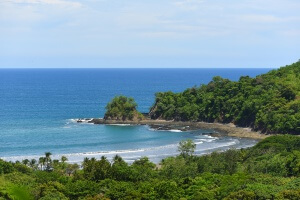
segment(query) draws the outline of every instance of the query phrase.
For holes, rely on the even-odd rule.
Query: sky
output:
[[[283,66],[298,61],[300,57],[300,0],[152,0],[10,0],[0,0],[0,68],[271,68]]]

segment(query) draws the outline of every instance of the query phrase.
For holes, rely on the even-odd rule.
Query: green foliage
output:
[[[83,166],[83,174],[86,179],[98,182],[105,179],[106,177],[110,177],[111,167],[110,162],[105,158],[107,157],[102,156],[100,161],[93,158],[91,159],[86,158],[84,161]]]
[[[183,157],[185,157],[192,156],[196,148],[196,144],[190,139],[186,140],[180,141],[178,148],[178,150]]]
[[[228,123],[232,122],[240,126],[251,127],[257,130],[268,133],[281,133],[300,134],[300,62],[281,68],[277,70],[273,70],[266,74],[260,75],[255,78],[251,78],[247,76],[241,78],[236,82],[225,79],[218,76],[213,78],[211,82],[205,85],[188,89],[181,93],[165,92],[156,93],[155,103],[151,109],[149,115],[154,119],[178,120],[183,121],[199,121]]]
[[[224,199],[226,200],[253,200],[257,199],[255,198],[256,196],[254,192],[250,191],[241,190],[237,192],[235,192],[229,193],[231,194]]]
[[[263,151],[272,149],[275,153],[278,152],[289,151],[296,150],[300,151],[300,138],[289,135],[277,135],[276,137],[272,136],[267,138],[262,141],[259,142],[255,147],[251,149],[251,152],[257,152],[257,150],[261,151],[260,153],[264,153]]]
[[[113,200],[117,200],[121,199],[126,200],[137,199],[141,199],[140,197],[140,193],[136,191],[133,183],[129,182],[114,182],[114,181],[110,184],[109,189],[106,194],[107,196],[108,197]]]
[[[162,180],[154,185],[155,197],[155,199],[169,200],[170,199],[178,199],[183,195],[183,191],[182,190],[175,181]]]
[[[56,181],[49,181],[48,183],[44,183],[39,185],[37,189],[38,195],[40,198],[41,199],[46,200],[55,199],[59,199],[63,200],[67,199],[65,195],[63,193],[67,192],[66,191],[65,186],[60,183]]]
[[[138,160],[134,161],[132,165],[131,166],[131,175],[130,177],[132,181],[144,181],[149,180],[150,177],[154,177],[154,173],[155,173],[153,169],[155,168],[155,164],[151,162],[150,161],[147,157],[143,157]]]
[[[219,152],[214,152],[208,155],[203,156],[197,158],[198,171],[201,172],[208,172],[222,174],[232,174],[237,172],[239,163],[242,159],[243,158],[243,154],[241,150],[230,149],[226,151],[218,153]]]
[[[276,195],[277,199],[282,199],[295,200],[299,200],[300,198],[300,189],[296,190],[285,190]]]
[[[110,119],[117,120],[132,120],[136,119],[141,120],[143,117],[143,115],[136,110],[137,106],[137,105],[133,98],[129,98],[124,96],[118,96],[114,98],[107,104],[106,108],[106,112],[104,118],[110,120]]]
[[[94,181],[86,180],[78,180],[76,181],[68,182],[66,185],[66,196],[67,196],[72,199],[77,199],[81,197],[84,197],[88,195],[92,195],[93,196],[103,192],[103,191],[100,184]]]
[[[167,158],[162,161],[162,167],[160,171],[160,175],[167,178],[168,179],[176,179],[190,177],[194,178],[197,174],[197,164],[196,162],[192,162],[190,159],[186,159],[180,156],[181,157],[171,157]]]
[[[112,177],[114,180],[123,181],[127,181],[131,180],[130,173],[131,175],[131,169],[130,167],[120,156],[116,155],[113,160],[113,163],[111,167],[111,173]]]
[[[31,195],[28,191],[28,188],[24,187],[25,186],[15,185],[10,185],[8,188],[7,193],[8,191],[8,197],[12,199],[19,200],[29,200],[33,199]]]
[[[49,164],[54,168],[48,171],[46,166],[35,169],[27,162],[9,163],[1,160],[2,171],[6,171],[0,177],[0,199],[41,199],[45,200],[52,199],[85,199],[90,200],[109,199],[116,200],[122,199],[126,200],[137,199],[150,200],[163,199],[186,200],[243,199],[247,200],[258,199],[300,199],[300,164],[299,137],[288,135],[271,136],[253,147],[239,150],[231,149],[224,152],[215,152],[202,156],[180,156],[166,158],[157,167],[145,157],[139,159],[130,164],[126,163],[120,156],[116,155],[110,163],[105,157],[86,159],[82,164],[82,169],[78,169],[78,165],[68,164],[65,159],[58,161],[51,160],[51,155],[48,156]],[[68,169],[76,169],[68,174]],[[29,170],[19,170],[25,168]]]
[[[32,200],[33,198],[32,193],[31,195],[30,190],[27,186],[20,184],[14,183],[4,177],[1,177],[0,175],[0,200],[2,196],[4,200],[5,199],[24,200]]]
[[[12,164],[8,162],[6,162],[0,159],[0,175],[3,174],[9,173],[13,172],[14,169]]]

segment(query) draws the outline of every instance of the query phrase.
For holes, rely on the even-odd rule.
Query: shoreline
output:
[[[261,140],[270,136],[271,135],[262,134],[259,132],[254,131],[249,128],[242,127],[238,127],[233,124],[212,123],[202,122],[188,122],[178,121],[156,120],[148,119],[137,121],[130,121],[110,120],[98,119],[94,118],[96,119],[81,119],[77,120],[77,123],[86,122],[88,123],[108,125],[110,124],[133,125],[139,125],[162,126],[172,126],[185,127],[182,130],[184,131],[186,126],[187,127],[189,128],[186,130],[197,129],[210,129],[215,130],[221,134],[233,137],[246,138],[256,139]]]
[[[194,130],[206,129],[203,134],[209,136],[217,138],[229,136],[234,137],[238,140],[248,139],[251,140],[255,140],[255,142],[249,146],[240,145],[240,142],[228,145],[227,141],[224,146],[208,146],[208,149],[202,149],[194,155],[199,156],[209,154],[215,151],[224,151],[232,147],[237,149],[250,147],[254,145],[259,141],[268,136],[268,135],[259,134],[258,132],[249,131],[249,129],[237,127],[231,124],[220,124],[216,123],[194,122],[171,121],[163,120],[153,120],[149,119],[138,121],[129,121],[110,120],[87,118],[82,118],[80,119],[71,119],[73,123],[86,124],[86,126],[101,125],[135,126],[136,125],[148,125],[152,129],[159,131],[182,132],[186,132]],[[121,149],[85,151],[69,152],[65,152],[53,153],[52,157],[59,160],[61,156],[65,156],[69,159],[69,163],[74,163],[81,164],[85,157],[92,158],[94,157],[98,159],[102,156],[106,156],[110,161],[113,155],[121,155],[127,163],[131,163],[140,158],[146,155],[154,164],[159,164],[163,158],[176,156],[178,152],[172,154],[172,147],[171,150],[171,154],[163,156],[162,158],[153,157],[153,151],[157,152],[155,145],[154,147],[122,148]],[[14,162],[18,160],[31,159],[38,159],[44,155],[42,154],[14,155],[0,157],[0,159]],[[162,149],[159,145],[157,149]],[[162,145],[163,148],[166,145]],[[157,155],[163,155],[162,153]]]

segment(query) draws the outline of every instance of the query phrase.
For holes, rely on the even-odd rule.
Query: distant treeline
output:
[[[195,146],[190,141],[179,143],[180,156],[165,158],[158,167],[146,157],[135,161],[130,165],[119,156],[115,156],[111,162],[104,157],[98,160],[94,158],[84,159],[81,168],[76,164],[69,164],[64,156],[61,160],[51,160],[51,153],[47,153],[37,161],[33,160],[25,160],[14,163],[6,162],[0,159],[0,199],[15,199],[30,200],[36,199],[47,200],[58,199],[65,200],[69,199],[94,200],[152,200],[156,199],[169,200],[211,200],[215,199],[240,200],[252,200],[283,199],[300,200],[300,137],[288,135],[271,136],[251,148],[239,150],[230,149],[224,152],[215,152],[209,155],[199,157],[191,155]]]
[[[201,121],[210,122],[233,123],[239,126],[248,127],[267,133],[279,133],[300,134],[300,61],[291,65],[280,68],[254,78],[247,76],[242,76],[237,82],[222,78],[218,76],[213,78],[211,82],[206,85],[190,88],[181,93],[165,92],[160,92],[156,94],[155,103],[149,113],[152,119],[160,119],[184,121]]]

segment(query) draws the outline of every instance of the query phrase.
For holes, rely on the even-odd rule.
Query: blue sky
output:
[[[180,67],[192,68],[231,67],[253,67],[260,68],[277,67],[292,63],[300,59],[300,0],[169,0],[37,0],[0,0],[0,68],[61,68],[126,67],[142,68],[157,67],[169,68]]]

